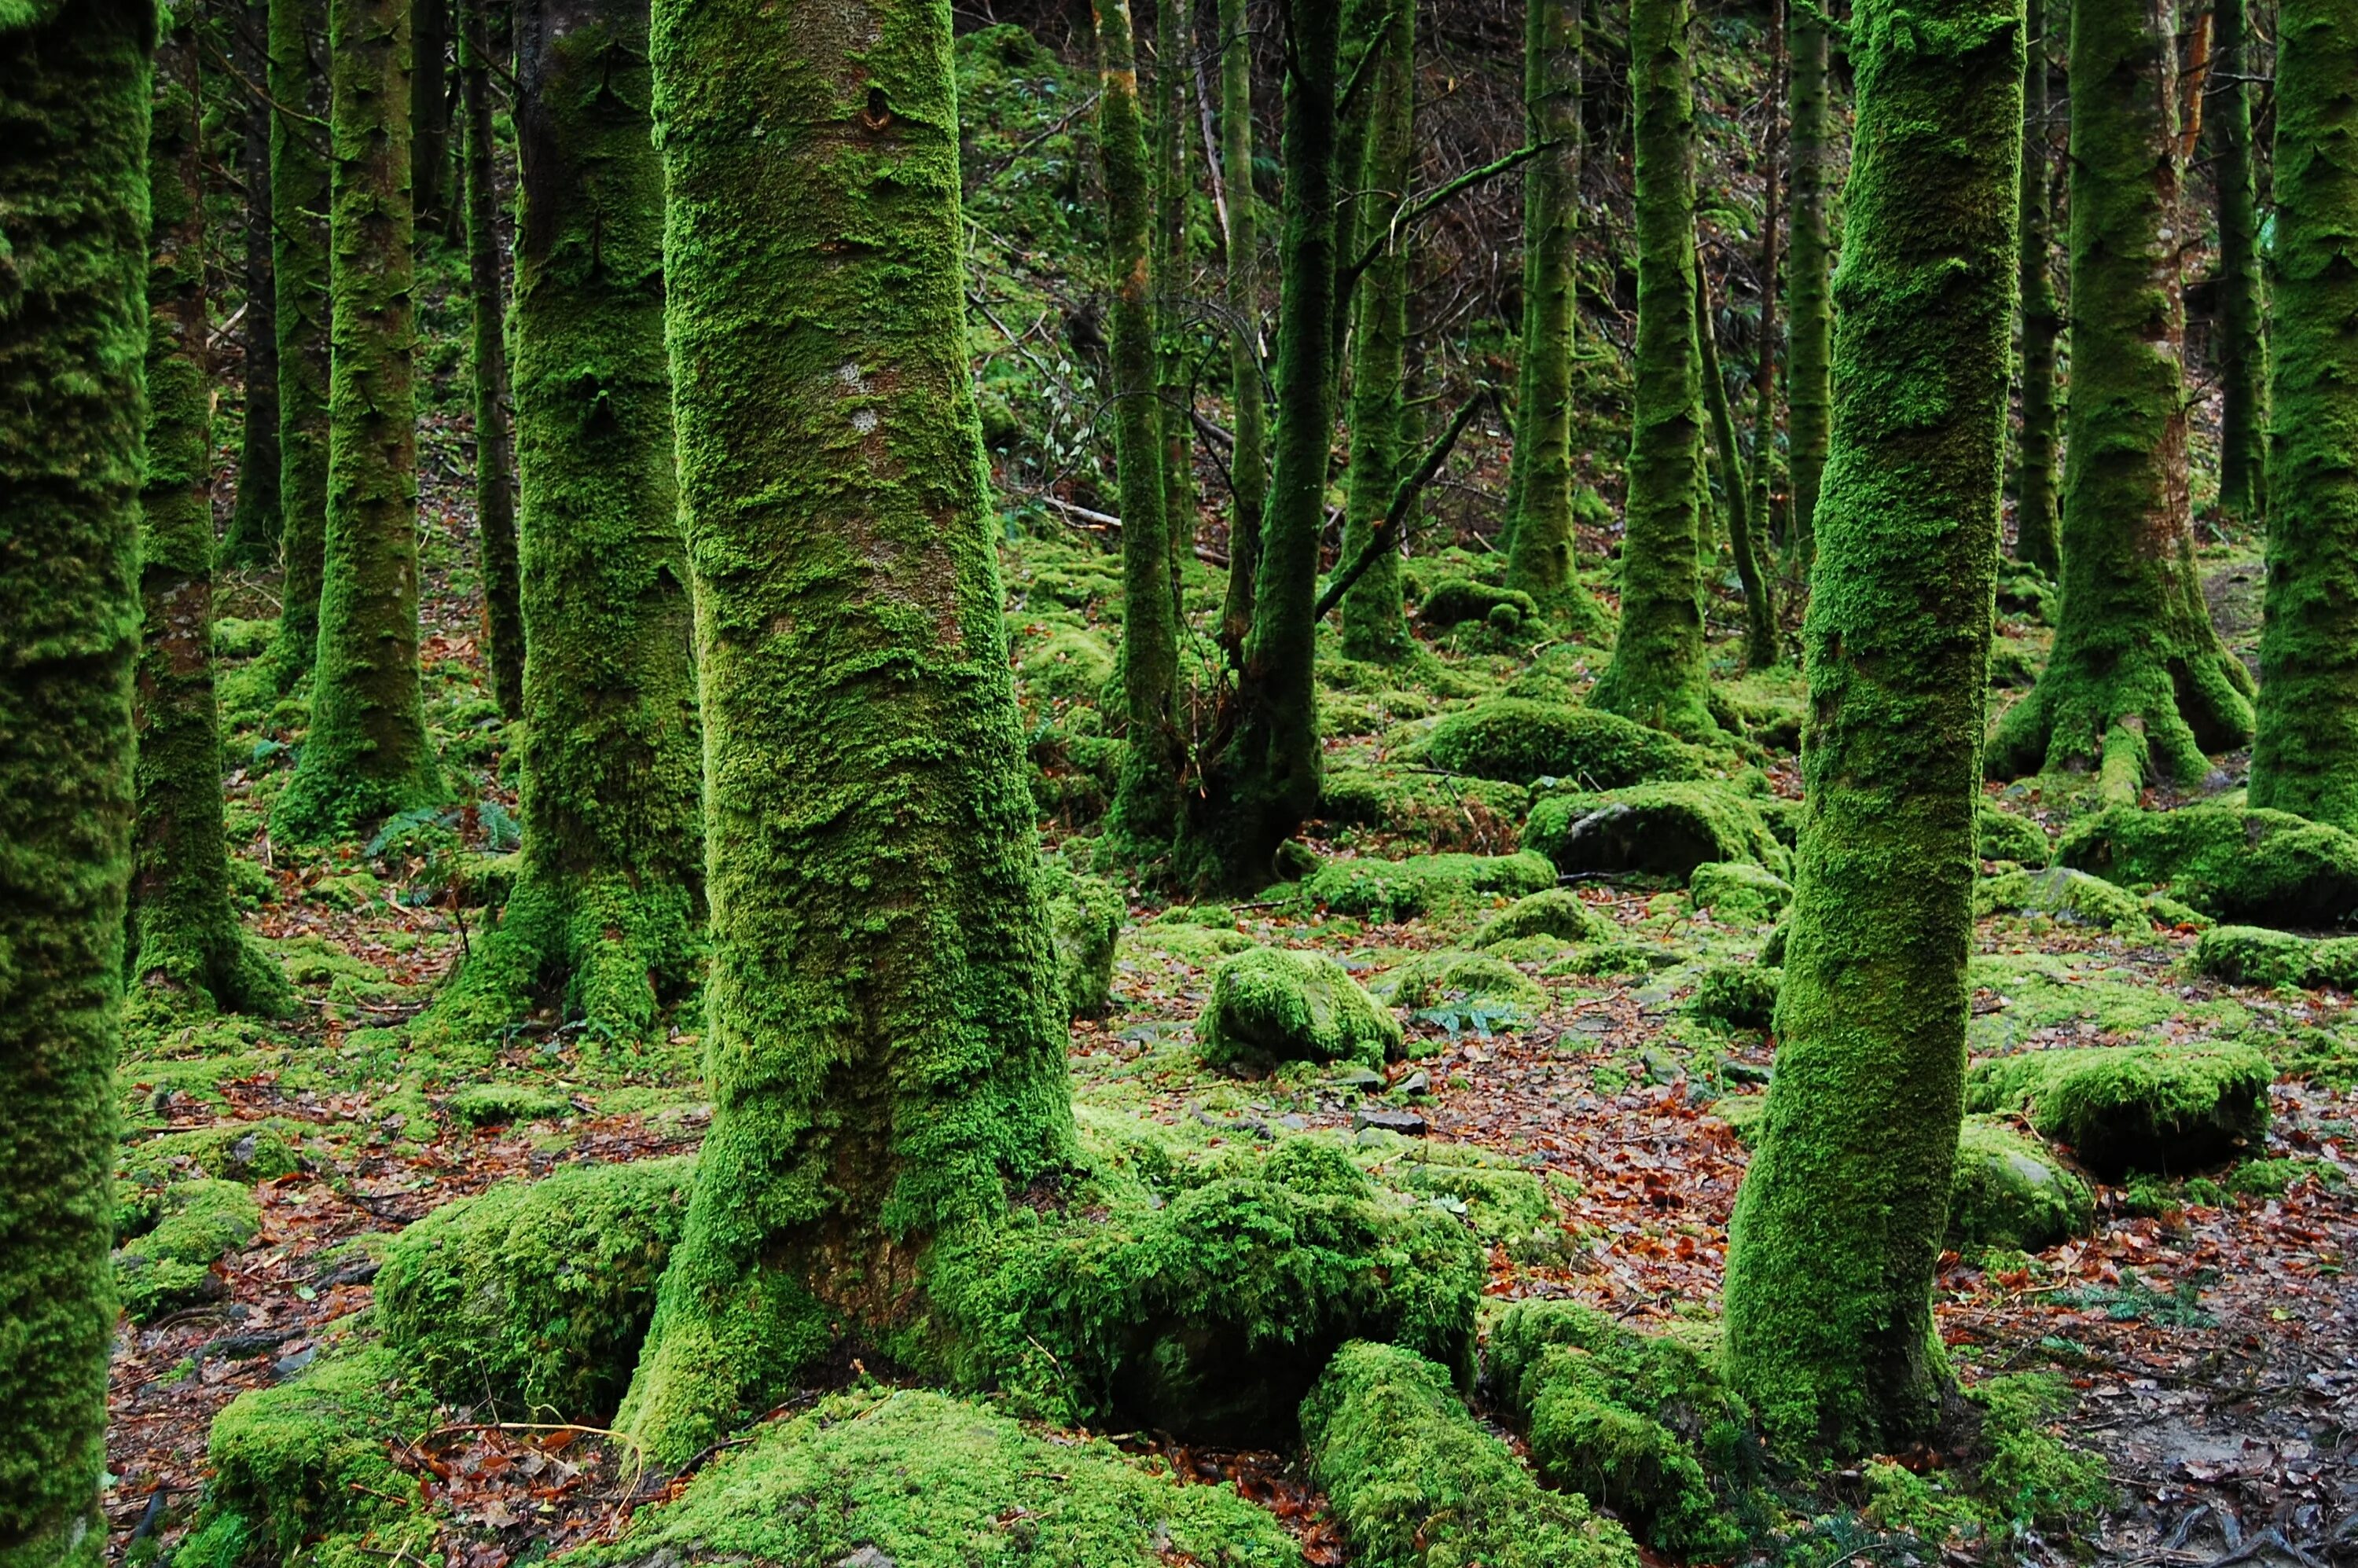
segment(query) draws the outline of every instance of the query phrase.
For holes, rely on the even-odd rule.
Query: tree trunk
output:
[[[412,71],[409,82],[409,121],[412,132],[412,202],[416,224],[437,232],[451,232],[448,183],[450,167],[448,55],[450,42],[450,9],[455,0],[409,0],[413,33]]]
[[[1220,139],[1227,192],[1226,300],[1229,315],[1230,381],[1235,442],[1229,458],[1233,499],[1230,519],[1228,579],[1222,609],[1220,638],[1234,659],[1238,657],[1251,624],[1260,524],[1267,493],[1266,406],[1261,371],[1260,276],[1251,89],[1252,41],[1243,0],[1218,0],[1221,43]]]
[[[150,0],[36,0],[0,16],[0,224],[12,265],[0,278],[0,481],[7,504],[7,547],[0,552],[0,621],[8,665],[0,701],[0,916],[11,957],[0,966],[0,1211],[9,1217],[0,1249],[0,1317],[11,1336],[0,1384],[0,1560],[14,1568],[97,1568],[106,1555],[107,1524],[101,1512],[109,1354],[117,1315],[112,1268],[114,1094],[133,804],[133,675],[140,626],[136,502],[144,467],[147,136],[155,8]]]
[[[1828,205],[1833,153],[1828,109],[1829,36],[1823,12],[1814,5],[1800,5],[1791,16],[1790,64],[1791,215],[1789,300],[1791,317],[1788,403],[1789,462],[1792,485],[1788,544],[1797,579],[1805,592],[1811,578],[1814,515],[1829,440],[1831,332]]]
[[[1781,346],[1779,302],[1783,260],[1783,200],[1788,137],[1788,114],[1780,111],[1789,100],[1790,74],[1787,0],[1770,0],[1769,27],[1770,71],[1769,122],[1763,157],[1764,201],[1758,345],[1754,379],[1756,438],[1752,476],[1754,516],[1758,527],[1758,553],[1769,557],[1775,524],[1774,476],[1777,423],[1777,371]]]
[[[2252,734],[2249,673],[2222,644],[2211,622],[2191,544],[2180,256],[2180,189],[2175,30],[2170,0],[2156,0],[2150,8],[2074,5],[2071,46],[2071,364],[2062,517],[2062,602],[2054,646],[2036,687],[2002,718],[1987,753],[1991,777],[2012,776],[2036,768],[2099,767],[2107,798],[2132,801],[2147,777],[2197,784],[2210,768],[2204,752],[2243,745]]]
[[[2053,245],[2050,89],[2050,56],[2045,0],[2028,0],[2019,211],[2020,246],[2019,287],[2022,343],[2021,430],[2017,481],[2017,557],[2054,578],[2061,569],[2055,464],[2057,438],[2057,344],[2061,320],[2051,272]]]
[[[1163,449],[1160,470],[1163,483],[1171,593],[1178,614],[1182,563],[1193,555],[1196,509],[1193,463],[1192,395],[1185,288],[1191,272],[1186,222],[1188,201],[1189,57],[1195,44],[1189,0],[1157,0],[1153,283],[1157,340],[1157,377]]]
[[[706,1052],[714,1117],[638,1373],[616,1424],[676,1465],[740,1410],[763,1411],[830,1344],[889,1342],[919,1314],[927,1244],[940,1227],[1002,1213],[1010,1192],[1075,1159],[1063,1010],[1046,925],[963,316],[958,146],[947,0],[657,0],[652,24],[655,118],[666,180],[665,268],[683,514],[697,608],[711,903]]]
[[[1952,1380],[1931,1317],[1931,1284],[1945,1227],[1963,1098],[1979,753],[1999,529],[2016,235],[2022,44],[2020,0],[1859,0],[1852,27],[1857,129],[1836,298],[1838,387],[1804,644],[1810,706],[1798,885],[1775,1031],[1779,1045],[1759,1150],[1742,1185],[1731,1230],[1726,1300],[1730,1368],[1774,1444],[1846,1455],[1897,1451],[1933,1432]]]
[[[2213,16],[2218,101],[2212,111],[2218,153],[2214,168],[2220,234],[2216,357],[2223,399],[2220,437],[2220,518],[2229,526],[2259,524],[2267,512],[2267,372],[2254,166],[2249,41],[2245,0],[2216,0]]]
[[[501,713],[512,719],[522,714],[526,641],[519,600],[516,518],[512,444],[507,420],[508,376],[505,335],[505,299],[495,207],[487,0],[460,0],[466,229],[469,258],[480,562],[483,588],[487,663]]]
[[[289,1000],[284,979],[243,932],[230,901],[213,658],[211,376],[204,278],[202,104],[195,16],[175,22],[168,10],[156,68],[148,168],[151,215],[148,302],[146,471],[140,494],[143,635],[135,690],[136,809],[129,972],[149,986],[201,994],[206,1009],[276,1012]]]
[[[273,832],[291,840],[322,839],[444,798],[444,783],[425,731],[419,666],[416,445],[413,376],[414,270],[409,189],[408,0],[330,0],[333,157],[330,198],[332,312],[328,512],[310,726],[297,770],[272,812]]]
[[[285,687],[312,669],[317,651],[329,472],[330,273],[326,214],[330,194],[328,127],[295,117],[328,113],[328,86],[314,65],[312,23],[320,9],[310,0],[270,0],[268,89],[280,112],[272,114],[270,229],[277,343],[282,579],[280,624],[272,656]]]
[[[2251,772],[2250,800],[2358,831],[2358,448],[2351,435],[2358,427],[2358,19],[2344,0],[2284,0],[2279,12],[2276,106],[2273,395],[2266,596],[2257,730]]]
[[[1591,705],[1693,739],[1717,733],[1707,708],[1708,676],[1697,571],[1697,552],[1704,519],[1699,506],[1702,404],[1693,292],[1694,225],[1693,120],[1687,0],[1631,0],[1630,41],[1634,106],[1638,302],[1631,453],[1621,568],[1621,617],[1613,658],[1591,692]]]
[[[240,173],[245,188],[245,243],[242,331],[243,415],[233,510],[221,547],[222,559],[233,564],[275,563],[279,557],[282,527],[279,500],[281,481],[277,345],[273,262],[271,146],[273,113],[263,96],[242,86]],[[233,24],[240,71],[251,83],[261,84],[268,78],[267,0],[247,0]]]
[[[1700,248],[1694,256],[1697,340],[1700,347],[1702,376],[1712,422],[1721,485],[1725,500],[1729,543],[1746,600],[1747,617],[1746,663],[1749,669],[1763,669],[1777,663],[1776,617],[1760,547],[1730,401],[1716,347],[1716,322]]]

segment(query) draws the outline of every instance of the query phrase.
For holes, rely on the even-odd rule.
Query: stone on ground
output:
[[[1195,1027],[1199,1053],[1208,1064],[1248,1071],[1263,1071],[1287,1061],[1350,1061],[1372,1067],[1401,1055],[1405,1035],[1390,1011],[1377,1003],[1338,961],[1324,954],[1298,950],[1259,948],[1227,958],[1214,973],[1211,993]]]

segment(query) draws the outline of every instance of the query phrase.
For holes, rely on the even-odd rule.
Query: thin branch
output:
[[[1314,622],[1330,612],[1379,557],[1397,546],[1404,519],[1419,493],[1433,479],[1476,414],[1495,398],[1495,389],[1485,384],[1461,406],[1445,433],[1430,448],[1415,470],[1402,480],[1395,489],[1384,516],[1357,557],[1334,575],[1316,603],[1313,616]]]

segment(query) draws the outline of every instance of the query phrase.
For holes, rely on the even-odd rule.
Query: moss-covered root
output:
[[[1708,679],[1697,564],[1703,410],[1693,295],[1694,123],[1686,0],[1632,0],[1630,43],[1636,121],[1635,162],[1639,284],[1633,426],[1621,573],[1621,618],[1613,657],[1590,695],[1591,705],[1695,740],[1717,734],[1708,708]]]
[[[2072,8],[2070,233],[2072,347],[2062,506],[2062,600],[2054,650],[2034,689],[2001,719],[1985,756],[1991,777],[2009,777],[2041,768],[2098,768],[2108,798],[2131,801],[2148,778],[2196,783],[2209,771],[2205,752],[2241,745],[2251,737],[2250,676],[2221,643],[2211,622],[2192,550],[2183,374],[2183,307],[2178,261],[2180,216],[2176,47],[2144,9],[2082,5]]]
[[[0,918],[9,956],[0,968],[0,1568],[95,1568],[107,1536],[99,1508],[108,1351],[116,1310],[110,1266],[113,1101],[133,802],[132,681],[141,619],[136,537],[145,416],[139,374],[146,341],[147,149],[154,6],[146,0],[38,1],[0,10],[0,202],[10,263],[0,274],[0,492],[7,496],[7,546],[0,559]]]
[[[890,1332],[917,1310],[916,1272],[933,1232],[957,1217],[997,1215],[1007,1193],[1073,1158],[1065,1021],[1041,890],[965,337],[950,10],[945,0],[882,0],[853,27],[821,0],[658,0],[650,27],[655,114],[666,179],[665,264],[682,510],[696,593],[710,876],[706,1076],[716,1108],[686,1229],[661,1286],[656,1318],[620,1422],[667,1463],[684,1460],[837,1337]]]
[[[2309,0],[2284,11],[2277,92],[2275,326],[2272,365],[2275,415],[2270,452],[2271,496],[2261,697],[2251,776],[2251,801],[2358,831],[2358,98],[2351,89],[2358,65],[2358,23],[2345,7]]]
[[[1932,1270],[1943,1234],[1963,1097],[1977,764],[1996,567],[2013,280],[2022,44],[2019,0],[1868,1],[1855,15],[1859,154],[1848,185],[1846,243],[1835,286],[1839,330],[1833,442],[1819,510],[1814,587],[1804,642],[1812,705],[1796,897],[1777,1020],[1780,1045],[1761,1151],[1747,1176],[1733,1222],[1726,1298],[1731,1371],[1773,1441],[1855,1454],[1896,1446],[1933,1426],[1949,1377],[1930,1317]]]
[[[278,378],[282,584],[282,614],[271,659],[287,685],[311,668],[316,651],[328,482],[329,263],[325,223],[319,218],[329,206],[329,175],[322,131],[299,116],[325,115],[327,89],[315,67],[311,31],[318,10],[316,0],[269,0],[268,87],[273,104],[270,198]]]
[[[425,730],[419,662],[412,230],[407,114],[411,46],[407,0],[330,0],[329,14],[333,84],[331,191],[332,312],[327,517],[311,721],[297,770],[272,811],[272,830],[288,840],[322,839],[442,798],[446,788]]]
[[[1483,1429],[1461,1404],[1444,1369],[1405,1349],[1357,1341],[1341,1348],[1303,1406],[1302,1422],[1314,1478],[1326,1492],[1358,1563],[1369,1568],[1448,1568],[1478,1562],[1486,1568],[1635,1568],[1637,1549],[1619,1525],[1595,1516],[1583,1498],[1542,1489],[1503,1443]]]

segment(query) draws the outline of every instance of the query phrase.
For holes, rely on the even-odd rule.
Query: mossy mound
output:
[[[1060,982],[1069,1017],[1092,1017],[1103,1012],[1109,1003],[1117,938],[1125,912],[1120,895],[1108,881],[1078,874],[1052,860],[1044,862],[1043,877]]]
[[[1266,1444],[1291,1436],[1298,1403],[1335,1349],[1348,1338],[1383,1339],[1470,1371],[1475,1311],[1486,1273],[1482,1251],[1458,1218],[1379,1188],[1337,1145],[1313,1137],[1287,1137],[1264,1156],[1239,1153],[1184,1170],[1168,1185],[1076,1217],[1017,1211],[1003,1226],[942,1243],[931,1270],[931,1287],[945,1331],[939,1353],[960,1385],[1000,1390],[1019,1411],[1062,1422],[1109,1417],[1199,1440]]]
[[[1985,798],[1977,804],[1975,821],[1976,854],[1985,860],[2004,860],[2032,867],[2045,866],[2051,849],[2045,830],[2037,823],[2001,809]]]
[[[1412,857],[1403,860],[1357,859],[1329,861],[1303,881],[1303,895],[1336,913],[1393,922],[1472,906],[1501,896],[1519,897],[1555,886],[1556,869],[1542,856],[1527,852],[1509,856],[1444,854]]]
[[[2083,1181],[2064,1168],[2044,1145],[1995,1117],[1967,1117],[1962,1125],[1949,1213],[1948,1244],[1953,1247],[2001,1247],[2036,1252],[2089,1232],[2093,1223],[2093,1199]]]
[[[253,1183],[290,1174],[302,1168],[302,1157],[296,1141],[300,1130],[295,1124],[276,1118],[250,1123],[228,1122],[155,1136],[126,1147],[122,1157],[123,1179],[137,1187],[157,1192],[178,1181],[207,1177]]]
[[[1789,906],[1794,892],[1790,881],[1757,863],[1739,861],[1707,861],[1694,868],[1689,878],[1689,893],[1697,909],[1709,911],[1723,923],[1743,925],[1771,924]]]
[[[1546,989],[1503,958],[1489,953],[1439,951],[1419,955],[1391,973],[1390,1000],[1394,1007],[1416,1010],[1472,1003],[1503,1005],[1532,1013],[1544,1010],[1549,1000]]]
[[[653,1312],[656,1281],[684,1221],[696,1162],[687,1156],[631,1163],[570,1165],[538,1182],[503,1184],[438,1209],[403,1230],[391,1247],[377,1280],[376,1305],[387,1339],[428,1387],[453,1404],[491,1400],[516,1416],[550,1411],[562,1420],[594,1421],[612,1411],[630,1377]]]
[[[1767,1098],[1765,1094],[1747,1093],[1723,1096],[1710,1103],[1710,1114],[1726,1124],[1740,1143],[1747,1148],[1756,1148],[1765,1116]]]
[[[2163,813],[2117,806],[2072,827],[2057,848],[2057,861],[2124,884],[2167,883],[2172,895],[2215,919],[2280,927],[2339,926],[2358,922],[2358,836],[2283,812],[2198,805]]]
[[[1637,785],[1598,794],[1569,794],[1544,797],[1532,807],[1522,835],[1526,849],[1538,851],[1563,873],[1636,871],[1684,879],[1706,862],[1750,862],[1782,876],[1790,868],[1790,854],[1775,835],[1760,803],[1725,784],[1691,782]]]
[[[1976,881],[1974,890],[1974,908],[1976,918],[2002,913],[2048,917],[2061,924],[2095,927],[2127,934],[2150,933],[2154,922],[2143,901],[2136,894],[2106,880],[2063,865],[2038,871],[2018,871]]]
[[[774,1564],[781,1568],[946,1568],[985,1563],[1002,1568],[1165,1568],[1174,1562],[1296,1568],[1302,1553],[1271,1517],[1226,1487],[1184,1484],[1156,1461],[1134,1464],[1104,1440],[1033,1432],[1010,1417],[971,1402],[920,1389],[865,1389],[831,1397],[795,1419],[763,1428],[751,1444],[709,1465],[675,1504],[640,1511],[624,1539],[568,1559],[590,1568],[686,1568],[694,1564]]]
[[[1521,785],[1497,781],[1379,767],[1336,766],[1324,775],[1319,816],[1336,825],[1362,826],[1422,838],[1434,850],[1477,848],[1512,838],[1513,827],[1529,811],[1530,792]]]
[[[261,1209],[252,1190],[232,1181],[206,1178],[174,1184],[162,1193],[157,1224],[148,1233],[127,1241],[114,1254],[114,1267],[122,1305],[135,1321],[145,1321],[176,1308],[223,1293],[211,1267],[229,1253],[249,1245],[260,1231]]]
[[[1592,909],[1569,890],[1551,889],[1523,897],[1480,926],[1468,941],[1470,946],[1486,949],[1509,941],[1536,936],[1552,937],[1570,943],[1608,939],[1617,935],[1617,927],[1609,917]]]
[[[444,1109],[453,1119],[466,1126],[480,1127],[561,1118],[573,1114],[574,1108],[568,1096],[553,1089],[519,1083],[478,1083],[465,1086],[452,1094],[444,1104]]]
[[[1433,1143],[1401,1138],[1369,1165],[1371,1174],[1389,1187],[1433,1202],[1463,1218],[1484,1246],[1501,1245],[1517,1259],[1558,1260],[1570,1240],[1541,1178],[1506,1157],[1473,1144]]]
[[[1132,927],[1120,935],[1117,943],[1117,959],[1130,959],[1146,953],[1159,954],[1199,968],[1211,968],[1228,957],[1254,950],[1257,945],[1251,936],[1232,927],[1223,928],[1184,923],[1157,923]]]
[[[1257,948],[1226,959],[1215,972],[1212,989],[1195,1031],[1203,1060],[1218,1066],[1259,1072],[1289,1061],[1348,1061],[1373,1067],[1401,1055],[1404,1033],[1390,1011],[1376,1002],[1339,962],[1324,954],[1297,950]]]
[[[1725,1029],[1771,1029],[1782,979],[1781,969],[1757,964],[1719,963],[1708,967],[1700,977],[1687,1008],[1691,1017]]]
[[[1418,608],[1418,618],[1430,627],[1444,629],[1478,621],[1511,632],[1540,618],[1538,603],[1526,592],[1500,588],[1464,577],[1450,577],[1432,583]]]
[[[1637,1551],[1621,1526],[1597,1517],[1582,1498],[1543,1489],[1507,1447],[1475,1421],[1455,1395],[1444,1368],[1395,1346],[1361,1343],[1346,1346],[1334,1358],[1301,1411],[1312,1476],[1324,1488],[1360,1568],[1637,1568]]]
[[[2358,937],[2314,940],[2257,926],[2221,925],[2201,933],[2192,963],[2199,973],[2232,982],[2358,990]]]
[[[1566,779],[1593,791],[1641,783],[1704,779],[1712,775],[1711,758],[1702,751],[1633,720],[1598,709],[1503,697],[1474,705],[1441,719],[1426,743],[1425,755],[1437,767],[1482,778],[1526,784],[1544,778]]]
[[[1117,668],[1114,652],[1104,638],[1088,629],[1066,625],[1055,629],[1044,637],[1020,644],[1015,665],[1026,695],[1033,698],[1098,703]]]
[[[2246,1044],[2212,1043],[2060,1049],[2030,1052],[1978,1063],[1968,1075],[1965,1109],[1978,1113],[2026,1113],[2040,1136],[2071,1145],[2082,1163],[2108,1182],[2133,1171],[2173,1174],[2220,1164],[2261,1138],[2268,1116],[2267,1089],[2272,1075],[2266,1058]]]
[[[1487,1380],[1503,1408],[1527,1424],[1533,1462],[1547,1479],[1616,1509],[1651,1545],[1689,1555],[1720,1556],[1737,1549],[1743,1540],[1723,1510],[1722,1498],[1749,1485],[1758,1463],[1749,1443],[1749,1412],[1720,1377],[1710,1343],[1701,1337],[1633,1333],[1587,1307],[1563,1301],[1524,1300],[1509,1306],[1492,1324],[1487,1348]]]
[[[2292,1186],[2311,1181],[2328,1191],[2340,1191],[2348,1185],[2348,1177],[2340,1166],[2327,1159],[2290,1157],[2256,1159],[2244,1162],[2231,1173],[2225,1184],[2231,1193],[2260,1198],[2281,1198]]]

